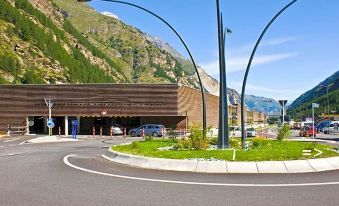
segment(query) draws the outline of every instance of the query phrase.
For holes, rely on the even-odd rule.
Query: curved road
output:
[[[108,145],[122,143],[123,139],[117,137],[104,143],[100,140],[86,139],[76,142],[33,144],[19,144],[28,138],[20,137],[21,138],[0,139],[0,205],[126,205],[286,205],[339,205],[339,171],[303,174],[208,174],[199,174],[183,172],[158,171],[133,168],[109,162],[100,158],[100,154],[104,153]],[[76,169],[68,165],[84,169],[82,170]],[[74,153],[78,156],[68,156]],[[64,164],[64,158],[69,165]],[[95,171],[95,174],[87,171]]]

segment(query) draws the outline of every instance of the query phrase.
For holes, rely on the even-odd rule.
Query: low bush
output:
[[[291,130],[289,125],[288,124],[284,124],[282,128],[279,131],[277,138],[280,142],[281,141],[287,138],[291,135]]]
[[[261,137],[255,137],[252,142],[253,147],[257,148],[258,147],[262,147],[266,146],[269,142],[267,138]]]
[[[192,141],[189,139],[181,139],[181,141],[180,139],[176,145],[175,144],[175,149],[178,150],[191,150],[193,148]]]
[[[208,137],[204,137],[203,132],[204,132],[200,124],[196,123],[193,123],[190,128],[190,134],[189,138],[192,142],[192,147],[197,150],[207,149],[209,146],[209,142],[207,138]]]
[[[241,143],[239,139],[235,138],[230,138],[230,142],[228,143],[230,143],[230,147],[236,149],[240,147]]]

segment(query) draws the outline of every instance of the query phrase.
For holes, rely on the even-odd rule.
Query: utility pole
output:
[[[48,121],[47,125],[49,128],[49,136],[51,136],[52,132],[52,128],[54,127],[53,120],[52,122],[51,110],[54,104],[52,100],[50,99],[52,98],[44,98],[46,104],[49,110],[49,117],[47,123]]]
[[[319,104],[315,103],[312,103],[312,118],[313,126],[312,131],[313,129],[312,134],[313,140],[315,136],[315,120],[314,109],[319,107]]]
[[[278,101],[282,108],[282,125],[286,124],[285,123],[285,108],[287,101],[288,100],[278,100]]]

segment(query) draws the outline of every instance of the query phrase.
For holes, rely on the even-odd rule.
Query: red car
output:
[[[305,126],[299,131],[299,136],[306,137],[313,137],[313,133],[315,138],[316,136],[316,131],[313,127]]]

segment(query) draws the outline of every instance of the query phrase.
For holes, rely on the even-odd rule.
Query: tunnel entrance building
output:
[[[103,134],[108,134],[110,126],[119,125],[128,130],[139,126],[143,124],[161,124],[168,128],[186,129],[193,121],[202,124],[202,100],[200,90],[194,89],[176,84],[59,84],[57,85],[0,85],[0,132],[5,132],[7,127],[23,127],[28,132],[36,134],[48,134],[47,126],[48,108],[44,100],[49,97],[53,102],[52,115],[55,125],[53,129],[53,134],[69,135],[72,128],[71,121],[77,119],[79,123],[78,129],[78,133],[86,135],[91,134],[94,126],[97,135],[101,126],[103,130]],[[218,128],[218,119],[219,97],[210,94],[206,94],[206,99],[207,123],[209,127]],[[240,104],[235,104],[228,102],[229,108],[231,112],[229,117],[231,122],[235,124],[240,124]],[[266,121],[266,115],[258,112],[247,110],[246,122],[262,122]]]

